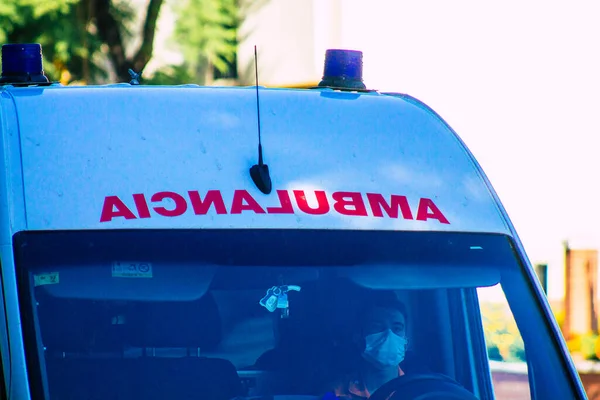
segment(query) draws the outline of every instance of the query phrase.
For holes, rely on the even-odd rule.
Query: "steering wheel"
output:
[[[372,394],[369,400],[470,400],[479,400],[474,395],[463,387],[458,382],[443,374],[434,373],[432,374],[414,374],[404,375],[394,379],[384,384]]]

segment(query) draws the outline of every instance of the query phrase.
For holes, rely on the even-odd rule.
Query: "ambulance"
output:
[[[406,94],[370,89],[362,79],[362,52],[355,50],[327,50],[321,83],[311,89],[269,88],[257,85],[245,87],[145,86],[132,71],[132,82],[93,86],[67,86],[47,81],[38,44],[5,44],[2,48],[2,76],[0,80],[0,217],[2,398],[13,400],[190,400],[449,399],[586,399],[586,394],[536,275],[505,209],[474,156],[448,124],[426,104]]]

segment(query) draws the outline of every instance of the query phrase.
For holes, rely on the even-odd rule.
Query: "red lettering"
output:
[[[417,214],[417,220],[423,221],[427,221],[429,219],[437,219],[441,223],[445,224],[449,224],[449,221],[447,219],[437,207],[431,199],[421,198],[419,202]]]
[[[204,201],[201,198],[198,191],[190,191],[188,192],[190,199],[195,215],[205,215],[213,204],[217,214],[228,214],[220,190],[209,190],[206,195]]]
[[[330,208],[327,197],[324,191],[315,191],[315,195],[317,200],[317,208],[311,208],[308,204],[305,194],[303,190],[294,190],[293,192],[300,210],[307,214],[314,215],[321,215],[325,214],[329,212]]]
[[[266,211],[270,214],[294,214],[293,208],[289,194],[287,190],[277,190],[277,193],[281,207],[267,207]]]
[[[286,190],[277,190],[279,205],[272,207],[267,207],[266,212],[247,190],[235,190],[230,210],[231,214],[240,214],[244,211],[252,211],[257,214],[294,214],[295,210],[292,203],[290,192]],[[126,219],[151,218],[150,208],[143,193],[135,193],[133,199],[138,216],[136,216],[118,196],[106,196],[102,208],[100,222],[109,222],[115,218],[122,217]],[[366,193],[368,204],[374,217],[387,217],[396,219],[401,217],[410,221],[414,218],[406,196],[396,195],[391,195],[389,203],[382,194],[375,193]],[[336,212],[342,215],[355,216],[368,216],[367,208],[361,192],[334,192],[331,196],[333,200],[333,207]],[[227,210],[220,190],[208,190],[203,200],[198,191],[188,191],[190,203],[196,215],[206,215],[213,206],[217,214],[227,214]],[[165,191],[153,194],[150,200],[153,204],[172,199],[174,206],[168,208],[163,205],[153,205],[153,210],[161,216],[174,217],[183,215],[188,210],[188,204],[185,197],[175,192]],[[304,190],[294,190],[293,193],[300,211],[310,215],[323,215],[328,213],[331,208],[325,191],[315,189],[316,206],[310,207]],[[423,221],[435,219],[444,224],[451,224],[446,217],[431,199],[421,198],[418,205],[416,220]]]
[[[171,210],[164,207],[153,207],[154,211],[158,213],[159,215],[167,217],[174,217],[182,215],[186,212],[187,208],[187,203],[184,197],[174,192],[164,191],[166,192],[159,192],[155,194],[151,197],[151,202],[161,202],[166,199],[171,199],[175,203],[175,207]]]
[[[241,214],[242,211],[253,211],[258,214],[263,214],[265,212],[252,196],[245,190],[236,190],[233,197],[231,209],[231,214]]]
[[[338,213],[343,215],[358,216],[368,216],[367,211],[361,193],[355,192],[335,192],[331,195],[334,201],[334,208]]]
[[[138,212],[139,218],[149,218],[151,217],[149,208],[145,198],[144,194],[133,194],[134,203],[135,203]]]
[[[104,201],[104,202],[101,214],[100,222],[107,222],[111,220],[116,217],[123,217],[126,219],[136,219],[136,217],[130,209],[120,200],[118,196],[107,196]]]
[[[404,219],[413,219],[412,213],[407,200],[406,196],[392,195],[391,198],[391,205],[387,203],[381,194],[367,193],[367,198],[371,208],[372,212],[375,217],[383,217],[382,207],[390,218],[398,218],[399,214],[398,211],[399,209]]]

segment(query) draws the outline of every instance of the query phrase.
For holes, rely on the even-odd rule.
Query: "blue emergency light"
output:
[[[42,60],[42,48],[40,44],[6,44],[2,46],[2,75],[0,78],[0,84],[7,83],[27,84],[38,83],[49,83],[48,79],[44,74]]]
[[[362,52],[353,50],[330,49],[326,51],[324,70],[324,74],[322,80],[318,86],[321,87],[330,87],[344,89],[365,90],[366,87],[362,79]]]

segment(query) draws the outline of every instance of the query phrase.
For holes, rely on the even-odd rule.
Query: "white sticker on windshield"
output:
[[[51,272],[49,273],[35,274],[34,277],[34,286],[37,286],[53,284],[58,284],[59,282],[59,272]]]
[[[112,262],[112,277],[129,278],[152,278],[152,265],[147,262]]]

